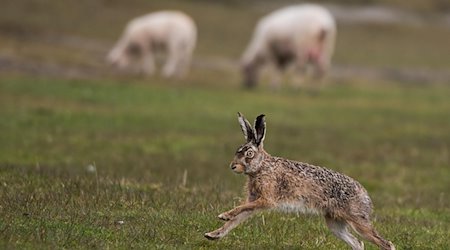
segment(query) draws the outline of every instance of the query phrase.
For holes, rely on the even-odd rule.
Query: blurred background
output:
[[[62,3],[51,1],[27,1],[18,2],[12,1],[5,1],[2,11],[1,21],[2,47],[2,72],[14,72],[19,71],[36,75],[53,75],[77,78],[96,77],[112,72],[108,71],[104,60],[107,53],[119,38],[127,23],[133,18],[155,11],[169,9],[180,10],[193,17],[198,27],[198,43],[195,51],[194,74],[199,70],[203,74],[211,71],[226,76],[227,84],[235,83],[236,64],[250,39],[258,19],[276,9],[296,2],[247,1],[243,4],[238,1],[168,1],[163,3],[150,1],[133,1],[125,3],[121,1],[88,1],[84,2],[70,1]],[[337,78],[346,77],[370,77],[406,80],[419,83],[442,81],[448,80],[448,49],[450,18],[448,13],[450,4],[446,1],[374,1],[336,1],[322,2],[336,18],[338,23],[338,36],[336,52],[333,61],[335,66],[331,75]]]
[[[416,1],[394,0],[341,0],[317,2],[331,11],[337,22],[337,41],[331,68],[320,91],[314,95],[307,91],[308,86],[293,89],[287,76],[280,89],[273,92],[265,78],[255,90],[245,90],[241,85],[239,60],[251,38],[255,25],[261,17],[281,7],[298,3],[291,1],[209,1],[205,0],[131,1],[100,0],[96,1],[4,0],[0,11],[0,212],[0,245],[9,248],[124,248],[260,248],[341,249],[347,247],[331,235],[320,218],[298,215],[260,214],[219,242],[206,241],[202,234],[219,226],[216,215],[237,204],[243,196],[244,177],[233,174],[228,167],[236,149],[244,141],[236,117],[238,110],[251,120],[262,112],[267,115],[266,150],[271,154],[327,167],[344,173],[360,181],[368,190],[374,202],[376,228],[400,249],[445,249],[449,244],[450,216],[449,203],[450,89],[450,2],[444,0]],[[119,72],[106,63],[105,58],[131,19],[156,10],[181,10],[193,18],[198,28],[198,41],[190,71],[184,79],[166,79],[157,74],[150,77]]]

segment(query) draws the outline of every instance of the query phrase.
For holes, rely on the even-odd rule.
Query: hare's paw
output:
[[[214,232],[205,233],[204,236],[206,238],[209,240],[216,240],[221,238],[222,236],[220,231],[212,231]]]
[[[226,221],[228,221],[232,219],[232,216],[227,212],[225,212],[219,215],[218,216],[219,219]]]
[[[392,242],[389,241],[390,249],[391,250],[396,250],[396,249]]]

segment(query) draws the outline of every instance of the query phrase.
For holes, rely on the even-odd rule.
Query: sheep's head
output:
[[[114,50],[110,52],[107,57],[107,62],[112,66],[120,69],[124,69],[128,67],[129,63],[129,60],[125,54],[125,56],[121,53]]]
[[[136,60],[142,56],[142,50],[138,43],[132,42],[130,42],[125,45],[123,45],[120,41],[119,44],[114,47],[108,55],[107,58],[108,63],[109,63],[113,66],[123,70],[124,69],[128,68],[132,62]]]

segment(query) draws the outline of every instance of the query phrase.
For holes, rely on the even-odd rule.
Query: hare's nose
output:
[[[230,168],[233,170],[236,169],[236,165],[234,164],[230,164]]]

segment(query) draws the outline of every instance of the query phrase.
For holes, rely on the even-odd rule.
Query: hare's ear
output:
[[[238,120],[242,130],[245,138],[247,141],[248,142],[254,141],[256,137],[253,129],[251,126],[251,125],[244,117],[239,111],[238,114]]]
[[[263,142],[265,137],[266,129],[265,116],[266,115],[262,114],[258,116],[255,121],[255,133],[256,131],[255,140],[255,144],[258,146],[262,145]]]

